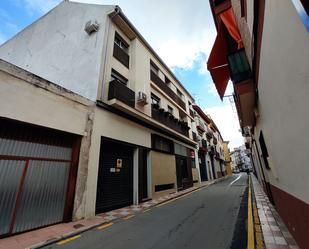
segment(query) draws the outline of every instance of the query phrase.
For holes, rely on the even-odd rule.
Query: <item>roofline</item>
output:
[[[175,75],[160,57],[154,50],[150,45],[135,27],[125,15],[122,10],[119,6],[115,6],[115,16],[118,15],[122,18],[137,36],[142,42],[150,51],[163,66],[174,79],[183,89],[189,96],[193,101],[193,102],[195,101],[194,99],[188,91],[183,85],[177,78]]]

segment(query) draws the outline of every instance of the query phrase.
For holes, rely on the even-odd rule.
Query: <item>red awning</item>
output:
[[[228,49],[223,28],[224,28],[222,24],[220,22],[218,29],[218,31],[216,39],[209,57],[207,64],[207,69],[209,70],[219,95],[222,99],[224,95],[230,76],[227,61],[227,57]]]
[[[229,8],[229,9],[221,13],[220,12],[220,17],[223,22],[229,33],[237,43],[238,45],[238,49],[244,48],[242,47],[244,46],[243,44],[239,30],[237,26],[236,20],[233,12],[232,8]]]
[[[225,36],[225,32],[224,27],[228,30],[229,33],[238,44],[238,49],[243,48],[243,43],[237,26],[235,17],[232,8],[229,9],[219,14],[218,27],[217,36],[211,52],[207,64],[207,69],[209,70],[217,90],[220,97],[223,98],[230,76],[227,59],[228,52],[227,41]]]

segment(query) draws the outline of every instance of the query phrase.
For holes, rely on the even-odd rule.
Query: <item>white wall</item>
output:
[[[97,90],[100,79],[99,78],[103,57],[105,26],[107,18],[106,14],[112,10],[114,6],[89,5],[64,1],[54,9],[19,33],[14,37],[0,47],[0,58],[7,61],[68,89],[92,100],[96,100],[97,96]],[[85,23],[92,19],[96,19],[100,25],[98,33],[94,33],[90,36],[84,31]]]
[[[291,1],[274,0],[270,1],[266,1],[264,27],[262,43],[258,89],[259,91],[259,111],[260,115],[255,132],[257,142],[259,133],[262,129],[270,157],[270,162],[272,169],[266,171],[272,184],[308,203],[309,203],[309,184],[308,177],[309,173],[308,160],[309,136],[308,137],[309,117],[309,48],[309,34],[300,19]]]

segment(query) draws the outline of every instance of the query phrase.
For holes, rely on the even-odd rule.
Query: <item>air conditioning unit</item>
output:
[[[97,32],[99,28],[99,23],[95,20],[89,20],[86,24],[84,30],[88,33],[86,34],[90,35],[94,32]]]
[[[148,102],[147,95],[143,92],[139,91],[141,92],[138,92],[137,101],[137,103],[144,105],[148,104]]]
[[[197,136],[197,141],[201,141],[202,139],[202,137],[201,136]]]

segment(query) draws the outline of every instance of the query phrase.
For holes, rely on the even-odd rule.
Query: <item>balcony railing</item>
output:
[[[180,106],[185,110],[186,110],[186,106],[184,101],[160,78],[157,74],[152,71],[150,71],[151,73],[151,81],[154,83],[170,97]]]
[[[234,53],[228,55],[228,62],[230,70],[230,75],[233,82],[236,83],[244,81],[252,78],[252,74],[250,66],[248,62],[246,54],[244,49],[241,49]]]
[[[121,48],[115,43],[114,44],[113,56],[125,66],[128,68],[129,68],[129,55]]]
[[[114,80],[109,83],[109,85],[108,100],[115,99],[119,100],[124,103],[134,108],[135,106],[135,92],[126,86],[122,83],[117,80]]]
[[[179,120],[174,117],[168,112],[156,105],[152,105],[152,118],[163,124],[168,127],[181,134],[187,137],[189,137],[189,132],[188,132],[190,128],[186,122],[182,121]]]

